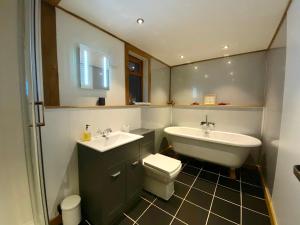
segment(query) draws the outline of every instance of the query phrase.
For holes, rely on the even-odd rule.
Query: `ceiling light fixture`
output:
[[[182,55],[179,57],[182,59],[185,57]]]
[[[228,61],[227,64],[231,64],[231,61]]]
[[[197,70],[198,70],[198,66],[194,66],[194,69]]]
[[[138,18],[137,21],[137,23],[141,25],[142,24],[144,23],[144,19],[140,18]]]

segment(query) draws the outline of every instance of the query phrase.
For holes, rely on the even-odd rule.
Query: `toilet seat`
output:
[[[154,154],[150,155],[143,159],[143,165],[159,171],[167,175],[172,175],[173,173],[179,171],[177,170],[181,168],[181,161],[178,160],[158,153],[156,154]]]

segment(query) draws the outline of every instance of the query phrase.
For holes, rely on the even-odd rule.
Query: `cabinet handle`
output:
[[[130,165],[134,166],[137,166],[139,163],[138,159],[137,161],[134,162]]]
[[[116,173],[111,175],[112,178],[116,178],[122,173],[120,171],[116,172]]]

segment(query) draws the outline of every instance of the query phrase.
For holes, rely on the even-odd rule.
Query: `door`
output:
[[[22,113],[23,125],[23,130],[25,142],[25,152],[31,203],[32,206],[34,225],[44,225],[48,224],[47,204],[46,203],[44,180],[42,160],[41,131],[41,127],[45,126],[44,119],[44,111],[42,89],[40,53],[40,35],[39,26],[40,1],[36,0],[25,0],[24,3],[24,50],[24,76],[20,76]]]

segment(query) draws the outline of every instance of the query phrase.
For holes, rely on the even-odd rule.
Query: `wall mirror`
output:
[[[86,89],[102,89],[109,90],[109,77],[110,73],[109,64],[109,58],[102,53],[83,44],[79,44],[79,61],[80,87]]]

